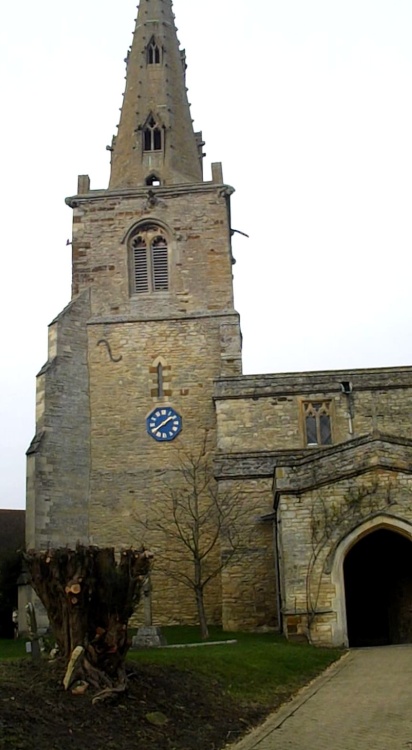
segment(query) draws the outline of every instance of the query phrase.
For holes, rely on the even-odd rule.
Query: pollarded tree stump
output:
[[[149,573],[152,554],[146,550],[123,550],[117,558],[114,549],[78,545],[75,550],[66,548],[50,549],[46,551],[29,551],[25,556],[31,584],[45,607],[59,652],[66,662],[65,688],[69,689],[75,681],[80,683],[76,692],[83,692],[89,685],[101,691],[94,699],[99,700],[126,689],[126,679],[124,663],[130,644],[127,631],[128,622],[140,598],[143,585]]]

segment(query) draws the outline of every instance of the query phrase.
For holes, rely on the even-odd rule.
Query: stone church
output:
[[[242,376],[240,321],[233,302],[230,202],[233,189],[224,182],[221,163],[212,164],[212,181],[202,179],[203,134],[193,130],[185,82],[186,56],[179,47],[171,0],[141,0],[132,45],[128,54],[126,86],[118,131],[111,144],[111,174],[108,189],[91,189],[89,176],[79,176],[77,194],[65,200],[73,212],[71,301],[49,326],[48,360],[37,376],[36,434],[28,450],[26,547],[35,548],[83,542],[120,548],[140,542],[137,520],[155,505],[162,509],[165,481],[174,481],[178,446],[199,450],[207,432],[219,493],[234,493],[244,510],[245,537],[251,540],[211,584],[206,601],[208,619],[229,630],[277,627],[289,637],[307,638],[317,645],[367,645],[412,641],[412,367]],[[158,577],[153,573],[153,614],[155,623],[195,622],[196,615],[192,593]]]

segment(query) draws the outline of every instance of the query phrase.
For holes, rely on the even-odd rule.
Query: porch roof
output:
[[[412,439],[375,432],[338,445],[322,449],[316,449],[292,461],[276,467],[274,484],[276,493],[281,494],[301,494],[316,488],[341,481],[345,479],[363,474],[372,470],[380,469],[408,474],[412,474]]]

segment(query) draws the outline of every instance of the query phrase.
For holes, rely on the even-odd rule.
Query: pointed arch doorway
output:
[[[343,565],[348,640],[350,647],[377,646],[412,642],[412,541],[394,529],[379,528],[364,535],[350,548],[345,557]]]

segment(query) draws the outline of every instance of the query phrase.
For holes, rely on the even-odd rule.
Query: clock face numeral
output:
[[[167,442],[175,439],[182,429],[182,417],[171,407],[160,408],[156,408],[146,419],[146,428],[149,435],[156,440],[160,442]]]

